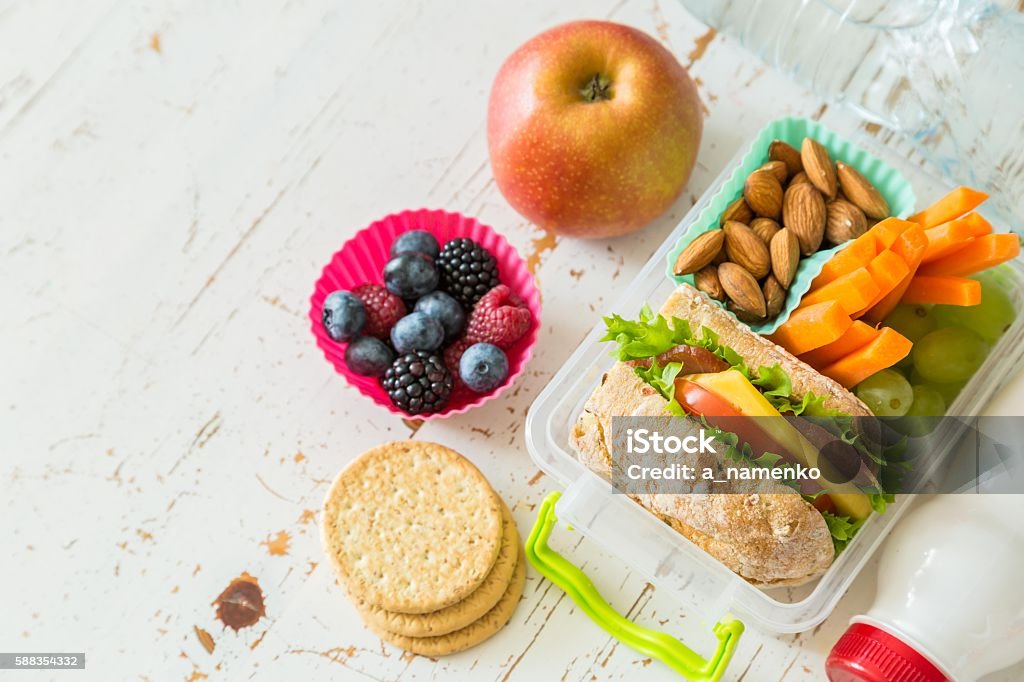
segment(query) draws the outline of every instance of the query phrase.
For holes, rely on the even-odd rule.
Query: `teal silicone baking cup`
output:
[[[719,227],[720,217],[729,204],[742,195],[743,184],[748,175],[766,162],[770,143],[774,140],[781,140],[799,149],[804,138],[811,137],[823,145],[833,161],[841,161],[859,170],[879,191],[887,201],[894,216],[903,218],[913,213],[917,201],[910,183],[894,168],[818,122],[803,118],[790,117],[773,121],[760,131],[734,171],[667,256],[666,275],[677,284],[684,283],[693,284],[693,275],[677,276],[673,274],[673,266],[679,254],[700,234]],[[788,291],[782,312],[773,319],[760,324],[751,325],[751,329],[762,334],[770,334],[786,321],[826,262],[849,243],[848,242],[801,259],[794,279]]]

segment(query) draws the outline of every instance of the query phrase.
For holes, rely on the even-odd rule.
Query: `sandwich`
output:
[[[614,343],[613,355],[619,360],[604,376],[585,404],[570,434],[570,444],[583,464],[605,478],[613,476],[613,416],[674,416],[685,421],[683,427],[707,429],[732,446],[727,457],[746,467],[782,467],[798,465],[817,468],[822,475],[810,484],[767,483],[755,491],[739,482],[724,493],[671,494],[662,492],[632,492],[629,497],[743,578],[760,587],[800,585],[823,574],[869,516],[883,511],[892,498],[878,482],[884,458],[865,436],[865,425],[874,420],[871,411],[855,395],[748,327],[694,287],[683,283],[673,292],[657,314],[645,307],[636,321],[614,315],[605,319],[608,331],[603,340]]]

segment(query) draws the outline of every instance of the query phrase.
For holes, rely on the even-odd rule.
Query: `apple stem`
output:
[[[612,99],[611,80],[599,74],[594,74],[590,80],[581,88],[580,92],[585,101],[590,102],[604,101]]]

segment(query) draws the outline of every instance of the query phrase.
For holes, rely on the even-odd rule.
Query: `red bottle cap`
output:
[[[830,682],[950,682],[947,678],[933,663],[900,639],[876,627],[862,623],[853,623],[834,646],[825,663],[826,672]]]

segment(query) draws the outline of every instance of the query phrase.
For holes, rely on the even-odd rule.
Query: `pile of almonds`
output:
[[[889,206],[877,189],[857,170],[842,162],[834,163],[823,146],[814,139],[804,138],[800,151],[782,141],[774,139],[769,148],[768,161],[746,178],[742,194],[726,208],[720,219],[720,227],[701,234],[681,252],[674,265],[676,276],[693,274],[696,287],[713,298],[722,302],[742,320],[749,323],[763,322],[778,315],[783,307],[787,290],[794,278],[801,257],[860,236],[876,222],[889,216]]]

